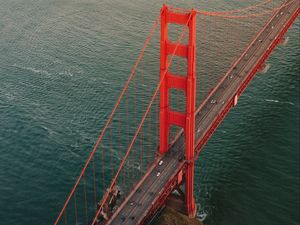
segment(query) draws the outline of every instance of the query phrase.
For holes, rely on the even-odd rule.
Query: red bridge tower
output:
[[[161,22],[161,35],[160,68],[160,78],[162,83],[160,90],[160,153],[164,154],[168,151],[169,145],[168,141],[169,139],[170,126],[174,125],[184,128],[186,149],[185,150],[185,159],[189,162],[187,168],[185,175],[185,197],[187,213],[190,217],[194,217],[196,213],[193,188],[194,186],[194,151],[195,139],[194,135],[195,129],[195,115],[196,89],[196,24],[196,12],[193,10],[188,13],[182,13],[170,11],[167,6],[162,7]],[[188,45],[173,43],[168,39],[168,24],[173,24],[188,26],[189,36]],[[184,113],[173,111],[169,106],[169,89],[179,89],[184,91],[186,98],[186,109]],[[173,55],[187,59],[187,72],[186,76],[171,73],[168,69],[168,56]]]

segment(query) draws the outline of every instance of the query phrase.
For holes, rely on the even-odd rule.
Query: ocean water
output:
[[[0,225],[19,224],[32,225],[53,223],[85,161],[118,95],[118,91],[123,85],[137,57],[149,30],[158,14],[163,1],[103,0],[0,0]],[[300,70],[299,19],[288,32],[289,40],[288,45],[278,47],[269,60],[271,66],[267,73],[257,75],[240,100],[238,106],[233,109],[202,152],[196,166],[196,198],[199,205],[199,211],[207,213],[207,224],[222,225],[299,225],[300,183],[299,152]],[[232,8],[237,3],[220,0],[208,1],[183,1],[177,0],[166,3],[187,8],[192,7],[223,10]],[[239,6],[246,3],[238,2]]]

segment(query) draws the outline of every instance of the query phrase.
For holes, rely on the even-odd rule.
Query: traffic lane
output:
[[[160,197],[163,192],[164,188],[166,184],[173,176],[172,176],[174,172],[175,171],[179,169],[179,165],[177,164],[177,160],[174,160],[174,163],[172,163],[171,168],[170,166],[166,172],[165,170],[165,175],[164,175],[163,179],[158,180],[159,183],[157,184],[155,188],[155,192],[154,193],[156,194],[154,199],[152,199],[152,198],[148,200],[150,206]],[[151,207],[150,207],[146,209],[146,211],[139,210],[137,213],[138,215],[142,215],[143,214],[146,216],[150,210]],[[140,217],[137,223],[138,225],[143,218],[144,217]]]
[[[153,170],[141,185],[138,189],[137,193],[132,196],[128,201],[127,203],[132,205],[132,206],[137,204],[135,199],[141,199],[146,193],[147,195],[146,189],[148,192],[150,186],[155,182],[156,182],[156,177],[158,170],[158,168],[163,172],[168,165],[170,161],[173,157],[177,159],[178,159],[178,151],[182,150],[183,145],[177,145],[183,142],[184,141],[180,140],[173,147],[171,151],[162,158],[163,162],[163,164],[159,167],[153,169]],[[118,220],[120,221],[120,218],[124,216],[128,218],[128,216],[133,209],[134,211],[134,207],[124,207],[123,205],[123,209],[120,211],[119,215],[120,214],[119,218],[113,219],[113,221]],[[143,205],[137,205],[140,207]],[[148,189],[146,188],[144,187],[148,187]],[[134,203],[133,205],[130,203]]]
[[[174,166],[167,171],[172,171],[177,166],[174,160],[169,157],[164,157],[162,160],[165,162],[160,166],[161,174],[158,178],[157,176],[157,172],[154,167],[153,170],[141,185],[142,186],[137,189],[141,191],[137,191],[129,200],[126,205],[124,205],[118,215],[112,220],[111,224],[126,224],[129,222],[130,224],[134,223],[137,217],[132,214],[141,213],[137,210],[143,211],[142,212],[146,210],[151,203],[155,196],[150,193],[159,191],[159,189],[164,187],[166,180],[162,178],[168,178],[168,173],[167,175],[166,170],[170,165]],[[133,221],[130,217],[135,216],[135,218]],[[135,203],[132,206],[131,203]],[[126,219],[124,222],[124,216]]]
[[[155,194],[159,192],[161,187],[162,188],[163,188],[165,184],[165,178],[169,178],[166,176],[168,176],[167,171],[171,169],[173,169],[172,164],[174,168],[174,164],[171,159],[165,167],[160,170],[160,174],[161,175],[157,176],[158,172],[157,173],[153,173],[152,176],[153,181],[151,186],[147,188],[147,186],[144,187],[146,191],[144,195],[140,198],[135,199],[133,198],[132,200],[137,202],[137,204],[130,213],[125,223],[122,224],[135,224],[140,217],[138,217],[146,211],[147,211],[149,204],[151,204],[155,198],[156,196]]]
[[[155,180],[153,174],[155,174],[155,168],[153,168],[153,170],[148,176],[138,189],[137,189],[138,191],[136,192],[128,199],[127,204],[124,204],[120,207],[122,207],[122,209],[119,213],[119,216],[118,216],[114,219],[112,221],[118,221],[124,223],[123,218],[125,218],[127,219],[130,214],[131,211],[135,208],[130,206],[131,202],[135,202],[137,198],[138,199],[143,198],[141,197],[147,193],[146,190],[149,190],[145,187],[149,186],[148,187],[152,185]],[[167,162],[163,165],[164,168],[168,164],[168,160],[164,160]],[[111,223],[114,224],[113,222]]]
[[[170,163],[169,166],[162,171],[158,179],[155,179],[155,181],[152,186],[147,190],[149,190],[143,197],[143,199],[139,200],[139,203],[141,203],[146,207],[137,207],[133,210],[131,212],[129,216],[129,219],[124,224],[134,224],[138,223],[138,220],[141,219],[141,215],[148,211],[149,209],[149,205],[154,202],[155,198],[158,196],[157,193],[159,194],[163,189],[166,183],[170,177],[170,172],[171,172],[177,167],[176,163]]]

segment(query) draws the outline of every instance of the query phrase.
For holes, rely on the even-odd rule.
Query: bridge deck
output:
[[[201,140],[209,129],[214,120],[227,104],[232,99],[239,88],[244,81],[251,70],[259,61],[268,49],[283,27],[299,7],[299,0],[298,0],[293,3],[288,5],[275,14],[268,25],[264,29],[245,52],[236,65],[230,72],[225,80],[221,84],[215,92],[202,107],[196,115],[196,127],[195,136],[196,140]],[[162,192],[166,184],[171,178],[175,176],[182,167],[184,163],[179,160],[183,151],[182,151],[185,147],[183,134],[181,135],[170,149],[170,153],[166,154],[162,159],[164,164],[152,168],[136,190],[134,190],[124,203],[120,207],[108,223],[115,225],[125,224],[129,225],[138,224],[142,221],[143,217],[147,215],[151,206]],[[161,174],[158,176],[158,171]]]

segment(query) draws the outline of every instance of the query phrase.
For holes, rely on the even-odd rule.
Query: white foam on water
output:
[[[41,125],[42,128],[47,131],[49,135],[52,135],[56,133],[56,132],[49,128],[43,125]]]
[[[49,75],[53,74],[45,70],[37,69],[33,67],[30,67],[20,66],[16,64],[13,64],[14,67],[21,69],[30,71],[36,74]]]
[[[293,105],[294,107],[295,103],[286,101],[287,102],[283,102],[281,103],[292,105]]]
[[[279,100],[267,99],[265,99],[265,101],[270,102],[279,103]]]
[[[196,216],[198,220],[202,221],[201,222],[205,220],[208,214],[205,210],[201,210],[200,212],[197,212],[197,216]]]
[[[59,75],[64,75],[71,76],[72,78],[73,74],[69,71],[62,71],[64,72],[59,72]]]
[[[295,106],[295,103],[287,101],[283,101],[281,102],[278,100],[269,99],[265,99],[265,101],[270,102],[284,104],[288,104],[294,106]]]

